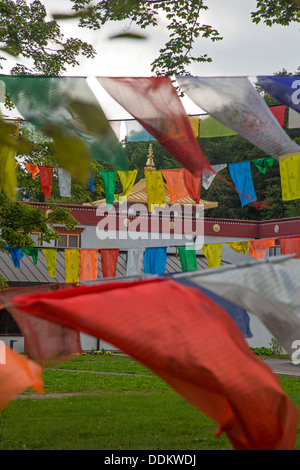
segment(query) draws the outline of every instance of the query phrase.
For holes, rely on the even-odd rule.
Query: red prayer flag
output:
[[[118,258],[119,253],[119,249],[100,249],[101,258],[102,270],[102,274],[104,278],[111,277],[115,277],[116,273],[117,260]]]
[[[40,164],[39,168],[40,174],[40,182],[43,193],[45,197],[51,197],[52,185],[53,168],[52,167],[42,166]]]
[[[0,411],[13,399],[27,388],[32,387],[36,392],[41,393],[44,391],[42,376],[42,368],[37,364],[9,348],[5,347],[4,349],[1,348],[2,355],[4,350],[4,357],[1,358],[0,367]]]
[[[297,409],[282,389],[279,381],[268,366],[261,361],[250,349],[238,327],[230,315],[198,289],[189,287],[167,278],[130,282],[123,281],[109,282],[49,293],[21,296],[13,299],[21,310],[45,319],[69,326],[113,344],[143,364],[164,380],[180,395],[219,424],[217,435],[224,431],[235,448],[243,450],[289,450],[293,448],[297,426]]]
[[[281,105],[277,106],[272,106],[269,108],[272,113],[282,127],[284,127],[285,120],[285,116],[286,106],[284,105]]]
[[[279,241],[281,249],[281,255],[296,254],[300,256],[300,237],[289,237],[285,238],[280,238]]]
[[[184,175],[184,183],[187,190],[190,196],[195,202],[197,204],[199,204],[200,200],[201,188],[202,176],[195,176],[192,174],[186,169],[185,168]]]
[[[14,307],[8,307],[7,310],[19,327],[24,338],[25,351],[29,359],[37,361],[41,365],[45,362],[57,363],[68,359],[75,354],[82,352],[79,332],[71,328],[28,315]],[[29,293],[45,292],[49,292],[64,288],[70,288],[73,284],[52,284],[45,286],[33,286],[26,288],[12,288],[0,292],[0,300],[1,304],[9,304],[12,298],[18,295],[25,295]]]
[[[204,153],[201,149],[196,139],[188,116],[172,83],[170,77],[97,77],[99,81],[106,91],[140,123],[169,153],[191,172],[199,176],[203,167],[212,168]]]

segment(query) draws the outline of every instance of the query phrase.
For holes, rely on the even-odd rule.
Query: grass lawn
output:
[[[148,370],[128,357],[113,355],[83,355],[53,368],[44,370],[45,395],[41,398],[31,390],[27,390],[7,406],[0,415],[0,450],[182,450],[229,450],[233,447],[225,435],[215,439],[216,424],[188,403]],[[283,388],[300,410],[300,380],[294,378],[280,377]],[[300,435],[298,435],[295,449],[300,449]]]

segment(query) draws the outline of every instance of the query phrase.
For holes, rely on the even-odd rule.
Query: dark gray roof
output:
[[[40,250],[37,265],[34,264],[31,256],[25,255],[20,262],[20,268],[16,268],[12,261],[11,255],[5,252],[0,252],[0,273],[8,282],[10,286],[14,286],[33,285],[49,283],[65,283],[65,274],[64,249],[58,249],[56,260],[56,277],[53,278],[48,275],[48,266],[44,255]],[[165,272],[168,273],[182,272],[180,260],[178,254],[168,254],[166,268]],[[116,272],[116,277],[126,277],[127,251],[120,251],[118,258]],[[199,270],[207,269],[207,261],[205,257],[200,255],[196,257]],[[97,280],[103,280],[101,264],[101,258],[99,253],[98,264],[98,275]]]

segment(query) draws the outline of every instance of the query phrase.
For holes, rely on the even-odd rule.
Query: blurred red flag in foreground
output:
[[[11,349],[6,347],[1,349],[0,376],[0,411],[16,396],[27,388],[32,387],[36,392],[41,393],[44,391],[42,377],[42,368],[34,362],[15,352]]]
[[[180,395],[219,424],[217,435],[224,431],[235,448],[241,450],[288,450],[293,448],[297,424],[297,409],[283,391],[277,378],[263,362],[253,354],[237,326],[228,313],[197,289],[185,286],[173,280],[165,279],[130,282],[106,282],[93,286],[86,286],[49,293],[15,297],[12,301],[19,304],[18,308],[33,315],[71,327],[100,338],[116,346],[143,364],[164,380]]]

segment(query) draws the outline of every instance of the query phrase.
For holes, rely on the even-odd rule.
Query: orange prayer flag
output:
[[[275,244],[275,239],[254,239],[256,240],[251,240],[249,244],[249,256],[258,259],[264,259],[268,248],[274,246]]]
[[[39,168],[38,165],[29,163],[26,162],[25,164],[26,170],[32,174],[32,178],[34,181],[36,176],[39,172]]]
[[[202,178],[202,174],[201,172],[200,176],[195,176],[186,169],[184,169],[184,183],[190,197],[194,200],[196,204],[199,204],[200,200],[201,186]]]
[[[281,249],[281,255],[294,254],[296,254],[300,256],[300,237],[288,237],[286,238],[280,238],[279,241]]]
[[[168,191],[172,203],[180,200],[185,198],[189,198],[189,194],[185,186],[184,181],[184,169],[171,169],[167,170],[162,170],[163,175],[166,180]]]
[[[116,271],[117,261],[119,253],[119,249],[100,249],[102,268],[102,273],[104,278],[109,277],[113,277],[116,275]]]
[[[241,450],[289,450],[293,448],[297,427],[298,412],[296,407],[282,389],[279,381],[268,366],[261,361],[250,349],[238,327],[231,316],[199,289],[186,286],[174,280],[165,278],[152,280],[104,282],[98,285],[86,286],[49,293],[15,297],[12,302],[19,302],[19,308],[29,314],[70,326],[114,345],[149,368],[194,406],[206,414],[219,425],[217,433],[225,432],[235,448]]]
[[[42,393],[44,390],[42,378],[42,369],[41,367],[25,357],[13,351],[12,349],[6,347],[1,349],[0,374],[0,411],[13,399],[20,393],[30,386],[38,393]]]
[[[98,267],[98,249],[80,249],[80,280],[95,280],[97,279]]]

